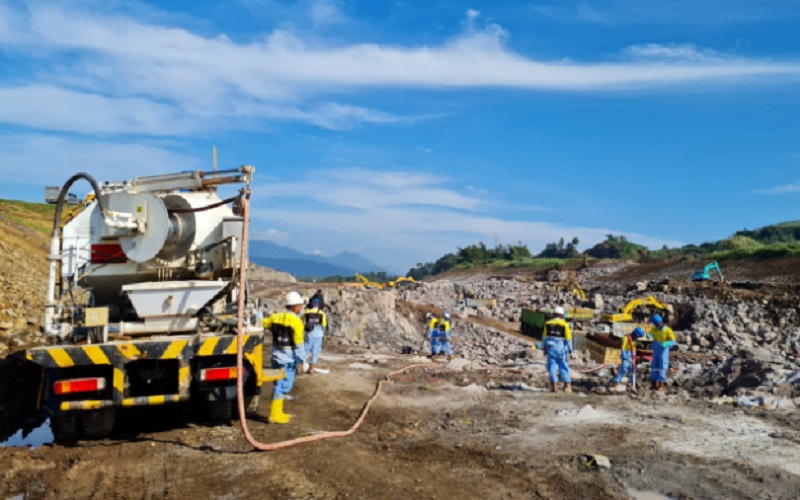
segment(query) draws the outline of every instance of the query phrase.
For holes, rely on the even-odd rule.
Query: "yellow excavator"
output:
[[[358,283],[359,283],[364,287],[372,287],[378,289],[380,289],[381,285],[380,283],[374,282],[369,281],[367,278],[360,274],[356,273],[355,277]]]
[[[570,278],[570,279],[560,282],[556,284],[556,291],[559,292],[563,289],[565,290],[569,290],[583,301],[587,300],[586,299],[586,294],[584,290],[580,287],[576,280]]]
[[[661,303],[654,296],[649,296],[646,298],[641,298],[632,300],[622,308],[618,308],[616,313],[605,313],[601,315],[600,321],[603,322],[613,323],[624,322],[634,322],[633,314],[634,310],[641,306],[651,306],[664,311],[671,313],[673,312],[671,305]]]
[[[400,277],[393,281],[389,281],[380,285],[380,289],[389,289],[394,288],[404,282],[416,283],[413,277]]]

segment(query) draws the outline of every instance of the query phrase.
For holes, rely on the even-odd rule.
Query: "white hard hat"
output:
[[[554,314],[559,315],[560,315],[563,317],[567,316],[566,315],[564,308],[559,306],[554,309]]]
[[[286,294],[286,299],[285,306],[293,306],[305,304],[304,303],[303,299],[298,292],[293,291]]]

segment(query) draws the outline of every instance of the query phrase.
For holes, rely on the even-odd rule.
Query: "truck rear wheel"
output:
[[[226,400],[219,400],[215,401],[208,401],[206,404],[206,411],[208,419],[213,423],[229,423],[233,415],[233,402]]]
[[[68,446],[77,443],[81,436],[80,420],[79,415],[75,412],[69,412],[51,417],[51,429],[53,433],[55,443]]]
[[[104,438],[111,434],[113,429],[116,415],[116,408],[102,408],[102,409],[83,412],[81,421],[84,434],[87,438],[96,439]]]

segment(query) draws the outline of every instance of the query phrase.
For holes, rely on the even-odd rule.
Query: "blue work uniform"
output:
[[[302,316],[303,318],[305,334],[306,350],[309,351],[311,356],[310,361],[311,364],[317,364],[318,358],[321,351],[324,331],[327,327],[327,315],[318,308],[311,308],[304,311]]]
[[[617,374],[613,380],[614,383],[620,383],[623,377],[632,374],[634,353],[636,349],[636,343],[629,334],[622,338],[621,355],[621,364]]]
[[[276,313],[264,319],[262,323],[265,330],[271,331],[273,336],[272,355],[272,369],[283,369],[286,375],[284,379],[276,381],[273,393],[273,400],[282,400],[292,389],[296,373],[296,367],[298,362],[302,363],[305,359],[304,328],[302,320],[296,315],[288,310],[284,312]]]
[[[653,354],[650,369],[650,380],[656,382],[666,382],[667,372],[669,365],[669,348],[676,343],[676,338],[671,328],[665,325],[661,327],[653,326],[649,332],[653,338],[652,347]]]
[[[443,319],[434,318],[429,322],[428,333],[428,337],[430,338],[431,348],[431,355],[434,356],[440,353],[440,344],[442,340],[442,336],[440,334],[440,329],[443,325],[445,331],[449,331],[450,327],[449,322]]]
[[[568,364],[568,354],[573,351],[572,333],[568,324],[563,318],[555,318],[546,322],[544,326],[542,339],[547,358],[547,369],[550,375],[550,382],[554,383],[558,381],[558,376],[559,372],[564,383],[571,383],[570,372]]]
[[[452,353],[450,341],[451,329],[449,321],[445,320],[439,320],[434,328],[434,334],[437,341],[437,354],[445,354],[451,357]]]

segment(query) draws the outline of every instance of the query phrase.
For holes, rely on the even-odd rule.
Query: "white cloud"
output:
[[[302,176],[303,180],[254,187],[254,227],[262,221],[279,221],[299,236],[295,239],[311,248],[319,246],[330,251],[341,248],[352,248],[353,241],[364,242],[355,249],[384,262],[393,262],[410,267],[420,257],[434,259],[456,248],[482,240],[491,244],[497,236],[501,243],[515,243],[521,240],[536,252],[550,242],[577,236],[586,244],[604,240],[607,233],[626,234],[631,240],[655,247],[667,244],[675,246],[678,242],[612,229],[562,225],[554,222],[525,220],[507,220],[495,212],[504,207],[488,192],[466,195],[454,186],[452,179],[404,171],[385,172],[363,169],[347,169],[328,171],[315,171],[314,175]],[[265,209],[265,200],[281,198],[280,202]]]
[[[693,63],[732,63],[743,60],[734,56],[728,55],[709,49],[700,48],[693,44],[662,44],[651,43],[645,44],[632,45],[624,49],[624,54],[634,60],[659,61],[670,62]]]
[[[761,190],[756,191],[756,193],[761,194],[786,194],[800,192],[800,183],[796,182],[797,183],[793,183],[776,186],[772,188]]]
[[[576,9],[577,17],[582,20],[592,23],[601,24],[611,24],[607,16],[601,12],[593,8],[586,2],[581,2]]]
[[[353,209],[371,210],[392,207],[426,205],[462,210],[477,210],[483,202],[480,198],[463,194],[445,186],[446,179],[432,175],[410,172],[378,171],[356,168],[316,172],[306,179],[288,182],[273,182],[259,187],[254,191],[257,198],[275,199],[280,198],[288,199],[307,198],[315,202]]]
[[[323,253],[321,249],[317,248],[313,250],[312,250],[311,254],[314,255],[321,256]]]
[[[505,46],[506,32],[496,24],[479,25],[477,11],[467,11],[465,32],[440,44],[409,46],[368,43],[337,43],[300,37],[288,29],[278,29],[260,39],[249,42],[235,42],[225,35],[205,36],[189,30],[129,16],[89,12],[74,4],[68,10],[54,3],[38,2],[13,10],[14,24],[4,23],[0,29],[0,47],[8,54],[24,54],[29,63],[43,66],[36,83],[10,89],[23,104],[5,113],[7,122],[62,130],[91,131],[102,128],[87,123],[95,113],[100,115],[105,133],[161,133],[164,128],[180,135],[210,127],[248,126],[240,118],[297,120],[332,129],[348,129],[363,123],[383,124],[405,120],[387,112],[336,102],[335,95],[353,95],[353,90],[364,89],[503,87],[551,90],[594,91],[734,81],[769,82],[781,76],[800,78],[800,65],[797,61],[779,62],[709,57],[710,52],[695,47],[642,45],[628,49],[634,60],[603,63],[582,63],[534,60]],[[44,117],[28,118],[25,105],[38,99],[44,89],[88,111],[75,114],[43,110]],[[333,2],[317,2],[318,20],[331,19]],[[52,61],[58,57],[59,64],[54,71]]]
[[[250,234],[250,238],[254,240],[264,240],[271,241],[277,243],[281,243],[286,242],[289,238],[289,233],[273,228],[262,230],[258,228],[252,228]]]
[[[94,134],[123,133],[127,134],[180,135],[190,133],[196,130],[196,124],[174,107],[139,98],[112,98],[90,93],[82,93],[47,85],[26,85],[18,87],[0,87],[0,121],[24,127]]]
[[[309,13],[313,26],[318,27],[339,24],[343,23],[346,19],[345,15],[341,12],[340,3],[333,0],[313,0],[311,4]]]
[[[119,143],[70,137],[59,137],[34,134],[0,135],[0,175],[5,181],[21,184],[42,185],[45,178],[55,183],[63,181],[76,172],[85,171],[95,176],[99,180],[124,180],[132,177],[131,172],[141,175],[156,174],[187,169],[201,169],[208,166],[197,158],[177,153],[172,150],[175,145],[168,143],[141,143],[125,142]]]

